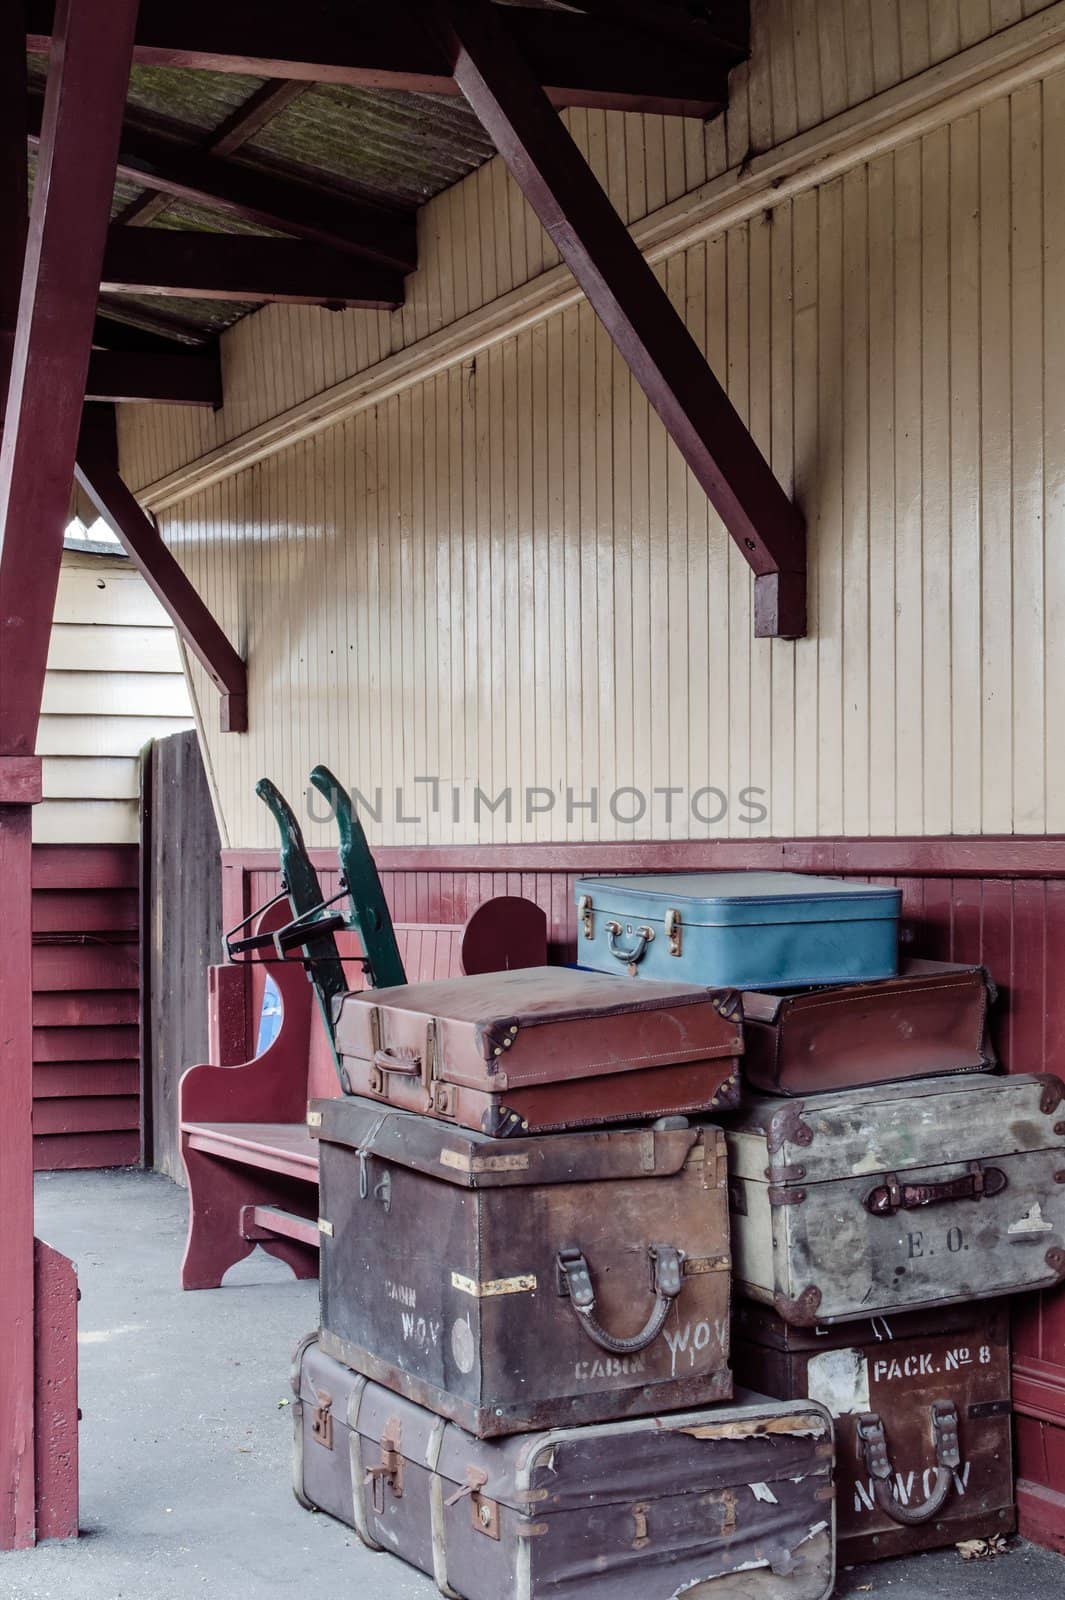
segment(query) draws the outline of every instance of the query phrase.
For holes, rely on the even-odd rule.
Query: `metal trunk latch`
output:
[[[403,1477],[404,1461],[400,1452],[401,1426],[398,1418],[391,1418],[382,1432],[380,1444],[382,1460],[366,1470],[364,1482],[372,1486],[372,1499],[374,1511],[379,1515],[384,1511],[386,1485],[396,1499],[403,1496]]]
[[[468,1496],[470,1504],[472,1525],[479,1533],[496,1540],[500,1539],[499,1503],[486,1497],[482,1492],[488,1480],[488,1473],[476,1467],[470,1465],[466,1470],[466,1482],[445,1500],[445,1507],[452,1507]]]
[[[332,1395],[325,1390],[315,1390],[316,1405],[312,1414],[311,1427],[312,1438],[325,1449],[333,1450],[333,1434]]]
[[[857,1435],[874,1487],[874,1494],[879,1509],[894,1521],[905,1526],[916,1526],[931,1521],[943,1508],[953,1484],[953,1475],[961,1464],[957,1411],[953,1401],[937,1400],[931,1406],[932,1438],[936,1461],[936,1482],[931,1494],[922,1505],[912,1507],[903,1505],[897,1496],[893,1479],[893,1467],[888,1449],[883,1421],[879,1415],[871,1413],[860,1416],[857,1423]]]
[[[368,1150],[360,1150],[358,1154],[359,1166],[359,1198],[364,1200],[371,1196],[381,1204],[387,1214],[391,1211],[391,1174],[387,1166],[376,1182],[372,1182],[369,1167],[372,1156]]]
[[[682,928],[680,913],[674,907],[666,911],[664,927],[668,942],[669,954],[675,957],[681,956]]]
[[[591,941],[594,937],[594,921],[592,896],[584,895],[579,898],[578,905],[578,914],[582,922],[583,937]]]

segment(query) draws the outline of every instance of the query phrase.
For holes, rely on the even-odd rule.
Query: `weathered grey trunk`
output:
[[[793,1100],[754,1097],[728,1133],[734,1262],[737,1288],[754,1299],[773,1305],[786,1322],[803,1327],[1051,1287],[1065,1276],[1065,1086],[1055,1077],[941,1078]]]

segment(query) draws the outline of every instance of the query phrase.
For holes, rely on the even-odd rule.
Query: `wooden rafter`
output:
[[[347,251],[405,272],[417,265],[414,217],[349,202],[333,193],[327,199],[316,188],[211,155],[137,122],[125,123],[116,170],[123,176],[167,195],[228,213],[246,221]],[[31,144],[40,137],[41,96],[32,92],[29,100]]]
[[[228,156],[248,141],[308,89],[308,84],[292,80],[272,80],[262,85],[217,128],[204,145],[205,153],[215,156]],[[166,211],[173,201],[173,196],[147,188],[115,219],[120,225],[143,226]]]
[[[113,419],[91,408],[87,410],[77,450],[76,479],[110,529],[116,535],[171,618],[181,637],[209,674],[221,693],[221,725],[224,732],[247,731],[247,676],[244,662],[216,621],[158,532],[119,474],[113,434]]]
[[[90,357],[84,398],[94,402],[154,402],[218,408],[222,403],[222,375],[218,351],[216,347],[185,351],[176,346],[165,352],[112,351],[94,350]]]
[[[190,336],[179,339],[167,324],[160,330],[142,328],[139,324],[127,321],[124,316],[118,315],[114,306],[107,302],[98,306],[93,333],[93,350],[122,351],[141,354],[171,354],[185,350],[202,349],[209,337],[202,328],[189,324]],[[119,306],[117,310],[121,312],[126,308]]]
[[[705,11],[714,13],[713,19],[681,4],[672,4],[665,0],[571,0],[575,8],[591,16],[611,20],[615,25],[620,22],[635,29],[642,35],[666,39],[683,49],[697,51],[701,57],[715,51],[739,61],[746,53],[746,29],[738,30],[717,22],[716,13],[721,8],[708,6]]]
[[[403,303],[403,274],[308,241],[140,228],[112,227],[105,255],[101,288],[161,296],[178,295],[202,299],[270,301],[390,310]]]
[[[171,351],[183,348],[199,348],[212,338],[212,332],[201,324],[175,314],[160,302],[149,309],[129,298],[101,295],[94,335],[94,345],[112,349],[147,349],[144,340],[158,339],[160,350],[166,343]],[[126,329],[125,334],[118,334],[115,329]]]
[[[283,0],[182,0],[142,0],[136,55],[137,62],[367,87],[404,89],[449,94],[458,90],[436,40],[412,24],[406,6],[351,5],[342,0],[312,0],[298,7]],[[669,37],[636,34],[610,20],[570,11],[507,7],[507,26],[553,103],[704,116],[720,111],[726,100],[726,72],[744,55],[742,48],[679,49]],[[49,0],[29,0],[30,47],[40,48],[48,36],[50,9]]]
[[[758,636],[800,637],[806,631],[806,557],[804,524],[663,289],[532,74],[489,0],[427,0],[426,19],[444,41],[455,78],[737,545],[755,573],[755,631]]]

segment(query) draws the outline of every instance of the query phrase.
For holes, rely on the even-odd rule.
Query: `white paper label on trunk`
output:
[[[835,1416],[867,1413],[871,1410],[868,1364],[862,1352],[856,1348],[822,1352],[808,1360],[808,1398],[822,1404]]]

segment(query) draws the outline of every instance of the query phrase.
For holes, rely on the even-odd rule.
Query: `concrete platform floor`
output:
[[[176,1285],[185,1225],[185,1193],[162,1178],[137,1172],[49,1174],[38,1179],[38,1234],[76,1259],[81,1283],[82,1539],[0,1557],[0,1600],[266,1600],[308,1593],[361,1600],[428,1600],[438,1592],[430,1582],[392,1558],[367,1552],[341,1525],[300,1510],[289,1488],[289,1357],[294,1344],[316,1322],[317,1284],[295,1282],[281,1265],[259,1252],[231,1273],[222,1291],[183,1294]],[[892,1600],[1057,1600],[1065,1593],[1065,1560],[1018,1542],[1008,1555],[990,1563],[963,1563],[954,1551],[840,1573],[838,1596],[876,1595]]]

